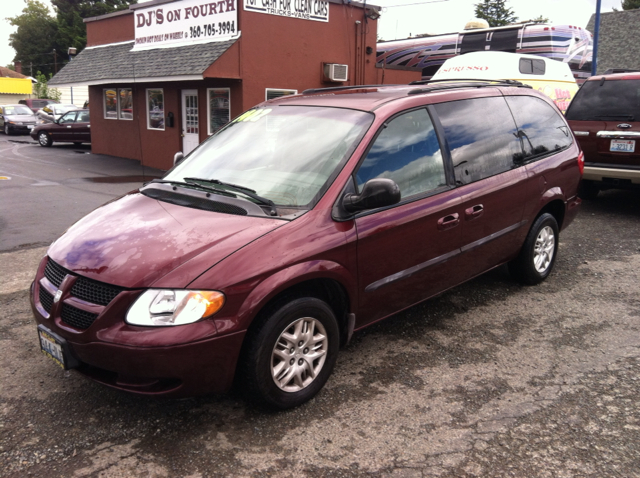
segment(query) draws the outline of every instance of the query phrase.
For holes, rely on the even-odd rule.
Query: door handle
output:
[[[71,126],[67,125],[66,128],[71,128]]]
[[[483,206],[484,205],[481,204],[465,209],[465,217],[467,220],[471,220],[475,219],[479,217],[483,214],[484,210]]]
[[[441,218],[437,221],[437,226],[439,230],[444,230],[452,228],[458,225],[460,221],[458,213],[454,213]]]

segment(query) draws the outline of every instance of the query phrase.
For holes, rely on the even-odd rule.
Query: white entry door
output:
[[[199,131],[198,108],[198,99],[197,90],[182,90],[182,125],[183,147],[183,153],[185,156],[191,152],[199,143]]]

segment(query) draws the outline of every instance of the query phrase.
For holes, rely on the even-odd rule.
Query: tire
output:
[[[597,197],[600,190],[600,186],[596,182],[588,180],[582,180],[580,184],[579,193],[579,197],[588,200],[593,200]]]
[[[51,147],[52,143],[52,141],[50,137],[46,132],[42,131],[38,133],[38,141],[41,147]]]
[[[6,123],[4,126],[4,134],[8,136],[11,135],[11,132],[8,125]]]
[[[548,213],[544,213],[537,218],[531,228],[526,238],[520,253],[516,259],[509,263],[509,270],[513,277],[522,283],[528,285],[534,285],[539,283],[546,279],[553,268],[557,254],[559,234],[559,230],[557,222],[554,216]]]
[[[335,364],[339,347],[339,333],[338,324],[332,309],[323,301],[317,298],[305,297],[292,300],[274,309],[272,313],[262,316],[254,329],[249,331],[244,348],[244,361],[242,378],[251,398],[256,398],[270,406],[279,409],[285,409],[295,407],[308,401],[320,391],[328,379]]]

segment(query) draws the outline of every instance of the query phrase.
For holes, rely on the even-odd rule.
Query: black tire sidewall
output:
[[[40,132],[38,135],[38,142],[41,146],[46,147],[47,147],[51,146],[52,142],[51,139],[48,134],[44,132]],[[43,136],[47,138],[46,144],[43,144],[40,138]]]
[[[524,244],[520,255],[513,265],[514,272],[518,279],[527,284],[534,285],[539,283],[546,279],[553,269],[557,257],[559,242],[559,228],[556,220],[554,216],[548,213],[544,213],[537,218],[530,230]],[[535,244],[540,231],[547,226],[551,227],[554,233],[554,247],[553,256],[549,265],[543,273],[537,271],[534,265]]]
[[[248,370],[251,376],[252,387],[268,405],[281,409],[295,407],[309,400],[321,390],[331,374],[336,361],[339,348],[339,328],[332,309],[321,299],[306,297],[290,301],[273,313],[264,323],[253,340],[253,350],[249,350],[249,357]],[[293,321],[304,317],[312,317],[320,321],[324,327],[327,335],[328,343],[327,357],[320,372],[314,381],[305,388],[297,392],[285,392],[276,385],[271,375],[271,360],[274,346],[282,333]]]

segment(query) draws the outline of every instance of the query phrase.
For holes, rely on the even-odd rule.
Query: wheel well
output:
[[[549,213],[554,216],[558,225],[559,229],[563,229],[562,228],[565,212],[565,206],[562,200],[556,199],[545,205],[543,209],[539,213],[537,217],[545,213]]]
[[[259,326],[262,322],[262,317],[269,315],[285,303],[300,297],[314,297],[323,300],[330,306],[333,311],[339,326],[341,344],[345,343],[347,336],[347,329],[348,323],[347,316],[349,309],[349,297],[344,287],[337,281],[330,279],[314,279],[296,284],[282,291],[268,301],[258,313],[248,328],[250,332],[253,327]]]

